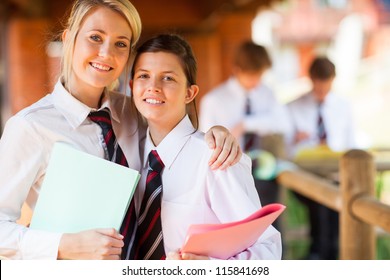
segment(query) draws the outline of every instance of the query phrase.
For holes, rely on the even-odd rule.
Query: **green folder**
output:
[[[138,171],[123,166],[78,150],[68,144],[57,142],[54,146],[46,173],[32,218],[30,228],[55,232],[72,233],[95,228],[114,228],[119,230],[139,180],[140,175]]]

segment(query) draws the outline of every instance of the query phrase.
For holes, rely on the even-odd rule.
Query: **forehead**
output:
[[[315,85],[322,86],[326,86],[331,85],[334,79],[332,78],[328,78],[330,79],[312,79],[312,83]]]
[[[106,32],[115,33],[128,36],[131,36],[131,30],[130,26],[128,22],[124,16],[118,12],[113,10],[106,7],[97,7],[88,13],[85,17],[79,29],[84,31],[95,30],[101,30]]]
[[[166,52],[161,51],[157,52],[147,52],[139,54],[136,65],[136,68],[141,68],[154,69],[158,68],[164,71],[174,70],[176,71],[183,69],[182,65],[181,60],[177,55]]]

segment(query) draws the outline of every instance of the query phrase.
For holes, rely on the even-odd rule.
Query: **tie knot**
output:
[[[156,150],[152,150],[149,154],[148,158],[149,162],[149,166],[152,170],[158,172],[159,174],[162,170],[164,166],[164,164],[161,159]]]
[[[98,111],[90,112],[89,117],[93,122],[97,123],[102,126],[106,126],[110,127],[112,126],[110,114],[108,108],[105,108]]]

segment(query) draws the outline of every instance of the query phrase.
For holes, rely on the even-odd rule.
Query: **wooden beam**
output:
[[[157,1],[152,4],[150,2],[141,0],[132,0],[132,2],[139,12],[143,23],[143,29],[146,33],[166,31],[199,30],[204,30],[205,26],[213,22],[212,18],[228,12],[230,13],[235,12],[249,11],[256,12],[259,7],[268,6],[273,3],[279,2],[284,0],[215,0],[211,1],[207,0],[189,0],[185,1],[179,0],[170,0],[169,2]]]
[[[312,174],[308,172],[299,169],[292,171],[284,171],[280,173],[277,178],[278,183],[300,194],[332,209],[339,212],[342,208],[342,202],[340,192],[337,185],[330,183],[326,180],[318,176]]]
[[[363,196],[355,199],[352,205],[352,213],[360,219],[366,223],[374,226],[378,226],[385,230],[385,231],[390,232],[390,206],[379,202],[375,197],[369,196]]]
[[[137,9],[141,17],[144,29],[156,29],[160,30],[167,29],[179,29],[192,27],[198,25],[203,19],[203,17],[201,9],[202,5],[192,1],[170,0],[169,2],[165,1],[155,1],[151,4],[150,1],[138,0],[132,0],[132,2]]]

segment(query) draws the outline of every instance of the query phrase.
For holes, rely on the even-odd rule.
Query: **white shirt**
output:
[[[351,107],[347,100],[331,92],[326,97],[320,108],[311,91],[310,92],[287,104],[287,107],[290,114],[293,129],[288,138],[292,148],[292,156],[304,148],[311,148],[317,146],[319,143],[319,139],[317,133],[318,115],[320,109],[327,137],[327,144],[332,151],[343,151],[356,147],[355,128]],[[311,137],[294,146],[292,143],[294,135],[298,131],[302,131],[308,133]]]
[[[252,114],[248,116],[245,113],[246,96],[245,89],[239,83],[235,77],[231,77],[226,81],[203,97],[200,104],[200,128],[203,132],[215,125],[222,125],[229,129],[235,127],[238,123],[243,122],[246,132],[250,132],[255,133],[261,136],[277,133],[285,134],[289,129],[289,123],[286,109],[283,104],[279,103],[274,94],[269,88],[262,84],[255,88],[249,91],[248,95],[250,100]]]
[[[9,119],[5,127],[0,143],[0,255],[13,259],[56,259],[60,240],[62,234],[33,230],[14,222],[20,217],[22,204],[26,201],[29,206],[34,209],[45,174],[53,145],[57,141],[67,142],[81,150],[102,158],[106,158],[102,144],[103,140],[100,126],[86,118],[92,109],[82,103],[67,92],[59,81],[55,86],[54,91],[37,102],[21,111]],[[129,110],[129,98],[117,93],[106,92],[102,107],[108,107],[111,112],[113,127],[117,138],[131,168],[140,170],[141,164],[139,153],[139,135],[144,134],[138,132],[135,118]]]
[[[208,162],[212,152],[203,139],[203,133],[195,131],[187,115],[163,140],[157,147],[153,146],[148,132],[145,147],[145,153],[143,161],[143,176],[136,195],[137,210],[139,208],[145,187],[149,151],[156,149],[165,166],[162,172],[163,193],[161,214],[165,253],[180,249],[184,243],[188,227],[192,224],[199,223],[224,223],[243,219],[258,210],[261,206],[251,173],[251,162],[247,156],[243,155],[239,163],[224,171],[218,170],[214,171],[209,168]],[[233,257],[232,259],[281,259],[281,235],[274,227],[270,226],[263,234],[256,243],[245,251]]]

